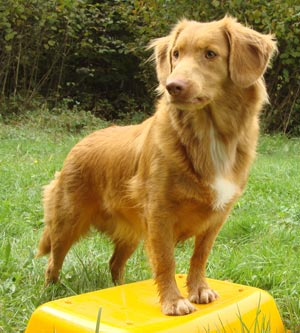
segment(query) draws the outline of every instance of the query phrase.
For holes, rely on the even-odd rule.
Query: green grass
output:
[[[34,259],[37,242],[43,227],[43,216],[41,204],[41,188],[52,179],[54,172],[60,169],[63,161],[70,148],[83,136],[93,129],[107,125],[89,115],[64,112],[52,114],[45,110],[26,116],[1,120],[0,125],[0,194],[1,198],[0,211],[0,332],[23,332],[34,309],[43,302],[92,290],[112,286],[107,263],[113,248],[107,239],[95,233],[72,248],[64,264],[60,284],[44,288],[44,270],[47,258]],[[282,315],[285,325],[294,332],[300,332],[300,267],[299,263],[300,249],[300,158],[300,139],[290,139],[280,136],[263,136],[260,141],[257,159],[253,167],[247,188],[218,237],[210,257],[208,267],[208,277],[229,280],[239,283],[258,287],[269,291],[275,299]],[[151,274],[143,248],[140,246],[127,265],[126,282],[150,278]],[[192,241],[187,241],[176,248],[177,272],[184,273],[188,271],[189,258],[192,252]]]

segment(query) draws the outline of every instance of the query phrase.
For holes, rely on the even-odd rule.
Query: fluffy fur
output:
[[[157,104],[155,114],[139,125],[107,128],[93,133],[82,140],[69,153],[60,172],[44,191],[45,228],[40,241],[38,256],[50,253],[48,266],[45,274],[47,283],[57,281],[65,257],[71,246],[93,226],[110,237],[116,246],[110,262],[112,278],[117,283],[121,282],[126,261],[134,251],[140,241],[144,239],[160,297],[163,313],[169,315],[184,315],[196,310],[191,303],[207,303],[215,300],[218,296],[216,291],[210,289],[205,278],[206,262],[215,238],[226,219],[234,203],[245,187],[250,166],[255,154],[258,132],[258,117],[263,105],[267,100],[265,85],[262,77],[276,46],[272,35],[264,35],[243,26],[228,16],[221,20],[207,23],[184,20],[179,22],[168,36],[153,41],[150,46],[153,50],[161,96]],[[195,237],[195,246],[187,281],[188,299],[181,297],[174,278],[175,270],[174,245],[190,237]]]

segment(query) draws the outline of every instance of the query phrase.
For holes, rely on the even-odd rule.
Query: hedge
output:
[[[144,49],[152,38],[163,36],[178,19],[183,17],[203,21],[208,21],[222,18],[226,13],[236,17],[239,21],[265,33],[272,32],[278,39],[279,53],[266,77],[271,103],[263,113],[263,123],[266,131],[279,131],[296,135],[300,135],[300,69],[300,6],[296,0],[226,0],[201,1],[183,0],[174,2],[173,0],[125,0],[98,1],[86,0],[8,0],[0,2],[0,94],[3,112],[16,112],[23,106],[41,97],[50,104],[68,103],[70,107],[78,105],[104,118],[113,119],[127,116],[135,112],[151,113],[155,96],[156,80],[153,65],[145,60],[151,55]]]

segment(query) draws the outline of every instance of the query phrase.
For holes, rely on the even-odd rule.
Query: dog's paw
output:
[[[59,280],[59,270],[53,268],[53,267],[52,263],[50,263],[47,268],[45,272],[45,282],[44,284],[45,286],[57,283]]]
[[[197,293],[193,294],[192,293],[189,297],[189,299],[192,303],[201,304],[207,304],[216,300],[219,296],[217,292],[209,288],[199,288]]]
[[[191,313],[195,311],[196,309],[189,301],[189,300],[181,298],[176,301],[172,302],[165,302],[162,306],[162,312],[166,315],[175,316],[186,315]]]

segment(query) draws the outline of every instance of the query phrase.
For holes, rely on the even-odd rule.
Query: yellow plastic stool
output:
[[[189,315],[176,317],[165,316],[161,312],[155,285],[153,280],[147,280],[57,300],[46,303],[35,310],[31,317],[25,333],[130,333],[203,333],[240,333],[244,332],[259,333],[265,332],[274,333],[282,333],[286,332],[274,300],[268,293],[260,289],[217,280],[209,280],[210,286],[219,292],[220,298],[216,301],[207,305],[197,305],[197,311]],[[185,286],[186,280],[186,275],[175,275],[178,285],[183,295],[187,295]],[[100,325],[96,330],[99,311],[101,311]]]

